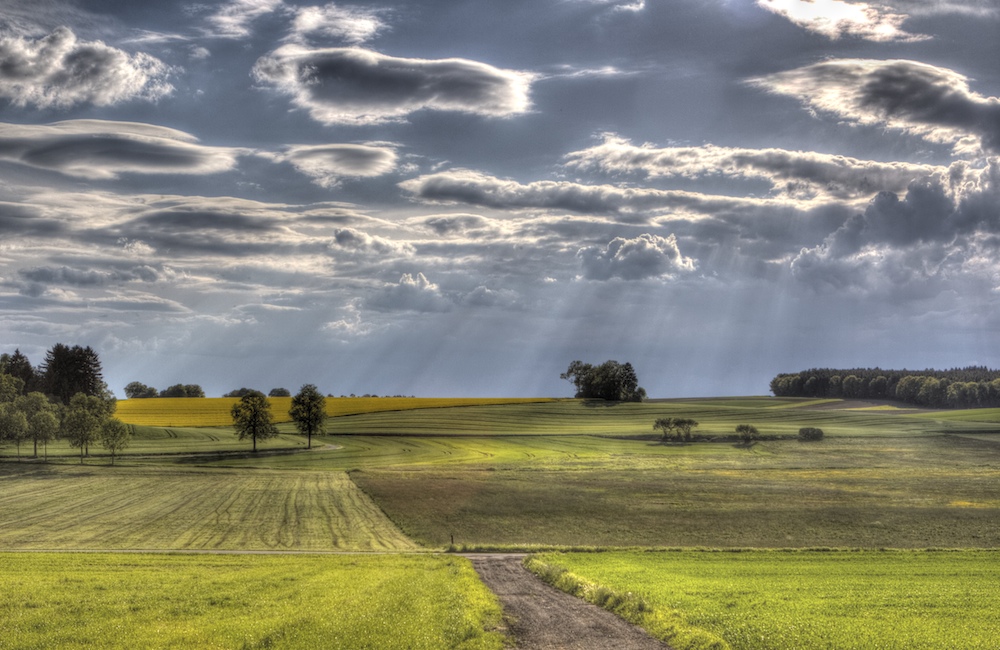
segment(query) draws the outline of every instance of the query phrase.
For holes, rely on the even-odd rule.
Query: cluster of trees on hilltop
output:
[[[37,367],[32,365],[27,357],[18,349],[12,354],[0,354],[0,374],[15,378],[21,382],[21,394],[32,392],[40,392],[65,405],[78,393],[110,399],[114,399],[103,380],[100,361],[96,352],[90,347],[70,346],[59,343],[48,350],[42,363]]]
[[[775,396],[859,399],[892,399],[915,405],[939,408],[961,408],[1000,407],[1000,371],[978,366],[945,370],[885,370],[878,368],[832,369],[812,369],[796,373],[779,374],[770,382],[770,389]]]
[[[206,397],[204,390],[198,384],[176,384],[160,391],[153,387],[149,386],[137,381],[133,381],[126,385],[124,391],[127,399],[155,398],[157,397],[166,398],[174,398],[189,397],[202,398]]]
[[[594,399],[623,402],[640,402],[646,399],[646,391],[638,385],[638,380],[633,366],[629,363],[622,364],[614,360],[609,360],[597,366],[576,360],[570,363],[568,370],[559,377],[569,381],[576,387],[575,398]]]
[[[85,454],[89,454],[89,446],[98,442],[111,453],[112,464],[117,453],[129,445],[132,429],[115,418],[116,400],[103,381],[100,360],[92,348],[57,344],[48,351],[42,364],[36,368],[20,351],[0,355],[0,439],[16,444],[19,458],[22,443],[31,441],[34,447],[34,457],[38,456],[39,443],[46,449],[48,443],[61,434],[72,446],[79,448],[82,462]]]

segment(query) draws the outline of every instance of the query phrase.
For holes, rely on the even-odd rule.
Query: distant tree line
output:
[[[203,389],[198,384],[176,384],[160,391],[153,387],[149,386],[137,381],[133,381],[126,385],[124,391],[127,399],[131,399],[154,398],[158,397],[165,398],[179,398],[183,397],[202,398],[206,396]]]
[[[937,408],[961,408],[1000,407],[1000,371],[978,366],[945,370],[884,370],[879,368],[831,369],[812,369],[796,373],[778,374],[769,384],[774,396],[858,399],[890,399],[916,405]]]
[[[631,363],[622,364],[614,360],[609,360],[597,366],[574,359],[570,364],[566,372],[561,374],[560,378],[570,381],[576,389],[575,398],[600,399],[621,402],[642,402],[646,397],[646,391],[638,385],[637,375]]]

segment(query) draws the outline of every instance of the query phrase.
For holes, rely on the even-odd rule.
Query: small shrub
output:
[[[798,439],[802,441],[818,441],[823,439],[824,433],[822,429],[813,427],[804,427],[799,429],[798,435]]]

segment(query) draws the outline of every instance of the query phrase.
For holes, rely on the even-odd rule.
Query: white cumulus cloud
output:
[[[665,237],[646,233],[630,239],[617,236],[605,246],[591,246],[580,249],[577,254],[582,264],[583,277],[594,280],[608,280],[614,278],[625,280],[639,280],[671,276],[678,273],[687,273],[693,271],[695,267],[694,260],[681,254],[674,234]]]
[[[67,108],[79,104],[107,106],[130,100],[154,101],[171,93],[174,87],[166,80],[172,70],[159,59],[144,53],[131,54],[98,41],[79,41],[73,31],[61,26],[47,36],[37,39],[21,36],[0,37],[0,96],[19,106]]]
[[[906,32],[901,26],[908,16],[881,5],[862,2],[849,2],[842,0],[758,0],[757,4],[763,8],[782,16],[804,29],[821,34],[831,39],[837,39],[843,36],[851,36],[878,42],[924,40],[925,36]]]

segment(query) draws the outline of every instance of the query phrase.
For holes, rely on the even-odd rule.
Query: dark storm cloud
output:
[[[63,234],[66,230],[65,225],[59,221],[43,217],[40,211],[35,207],[17,203],[0,202],[0,234],[6,237],[21,236],[47,235],[49,236]]]
[[[529,92],[532,74],[501,69],[479,62],[459,58],[432,60],[394,57],[361,48],[310,49],[297,45],[286,45],[261,58],[254,67],[253,73],[258,82],[269,85],[290,96],[295,105],[308,110],[313,119],[326,124],[374,124],[401,120],[411,113],[424,109],[465,112],[492,117],[506,117],[526,112],[530,108]]]
[[[7,160],[38,168],[52,170],[73,176],[95,179],[114,179],[121,173],[158,174],[202,174],[226,171],[236,166],[236,157],[247,150],[199,145],[193,136],[176,130],[147,124],[90,120],[72,120],[46,125],[24,125],[0,123],[0,160]]]
[[[646,233],[632,239],[617,237],[603,247],[588,247],[579,250],[577,254],[581,262],[585,278],[595,280],[608,280],[614,278],[626,280],[639,280],[669,276],[678,273],[692,272],[696,266],[693,260],[680,254],[675,235],[663,237]]]
[[[145,53],[130,54],[97,41],[90,42],[78,41],[72,30],[62,26],[47,36],[37,39],[19,36],[0,37],[0,96],[19,106],[67,108],[77,104],[108,106],[131,100],[154,101],[171,93],[174,88],[166,81],[171,69],[161,61]]]
[[[922,137],[930,141],[953,144],[958,152],[974,153],[981,148],[994,153],[1000,152],[1000,98],[984,96],[972,91],[967,77],[951,70],[909,60],[888,60],[836,59],[755,79],[754,83],[772,92],[792,96],[814,110],[835,115],[855,124],[882,125]]]
[[[792,262],[791,269],[794,276],[811,286],[833,288],[857,287],[869,290],[880,288],[886,291],[917,282],[930,283],[925,291],[940,291],[946,279],[958,286],[962,283],[993,276],[993,267],[997,252],[996,242],[1000,231],[1000,163],[994,160],[984,168],[971,171],[960,164],[956,184],[950,187],[941,182],[924,180],[912,183],[904,198],[889,192],[880,193],[862,214],[855,215],[817,246],[802,249]]]

